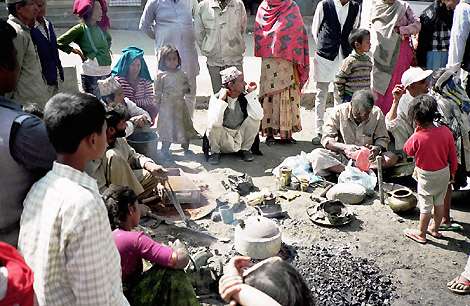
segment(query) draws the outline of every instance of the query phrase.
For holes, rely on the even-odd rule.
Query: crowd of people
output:
[[[198,305],[196,294],[183,268],[188,264],[189,255],[185,245],[178,240],[165,245],[134,229],[145,212],[142,200],[153,196],[157,185],[166,179],[167,170],[148,157],[135,151],[125,140],[135,129],[154,126],[160,136],[162,157],[172,159],[170,145],[179,144],[190,159],[190,140],[200,138],[193,125],[196,96],[196,77],[199,73],[197,46],[206,58],[213,91],[209,104],[203,147],[210,164],[218,165],[224,153],[238,153],[244,162],[253,162],[259,154],[260,134],[266,137],[266,144],[296,144],[294,134],[302,129],[300,101],[305,84],[314,81],[315,101],[312,168],[316,175],[325,176],[341,173],[349,161],[357,158],[359,151],[367,150],[371,163],[383,156],[383,167],[392,167],[407,156],[414,157],[420,212],[419,230],[407,229],[403,234],[417,243],[426,243],[426,234],[441,238],[441,231],[462,229],[450,219],[450,197],[453,190],[465,185],[470,167],[470,36],[470,0],[436,0],[418,17],[406,2],[399,0],[378,0],[373,2],[368,29],[361,28],[361,4],[354,0],[323,0],[317,5],[310,31],[316,46],[309,46],[307,30],[297,4],[291,0],[263,0],[257,11],[254,28],[254,54],[261,59],[260,84],[245,82],[243,71],[247,14],[242,0],[213,0],[147,1],[138,27],[154,41],[158,68],[153,77],[145,62],[143,50],[133,45],[125,48],[116,64],[112,65],[110,23],[106,0],[74,0],[73,12],[81,21],[57,38],[52,22],[46,17],[47,0],[6,0],[9,18],[0,20],[0,153],[2,191],[0,199],[0,304],[11,305],[155,305]],[[291,265],[274,256],[252,267],[249,258],[235,257],[227,265],[219,284],[220,296],[232,305],[313,305],[313,300],[304,280]],[[81,93],[62,93],[60,88],[65,76],[58,50],[80,56]],[[470,293],[470,258],[464,272],[446,285],[456,293]],[[334,86],[334,108],[326,110],[330,84]],[[142,259],[149,261],[154,266],[143,273]],[[313,75],[309,75],[311,57],[313,61]],[[286,295],[278,288],[290,288]]]

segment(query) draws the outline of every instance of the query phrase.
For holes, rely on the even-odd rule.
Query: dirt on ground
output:
[[[417,210],[411,214],[398,216],[388,206],[380,204],[377,196],[369,198],[361,204],[347,206],[356,215],[351,224],[338,228],[325,228],[312,223],[306,213],[306,208],[314,204],[307,193],[290,202],[280,202],[288,217],[279,221],[283,244],[294,253],[288,256],[289,260],[301,270],[315,294],[319,305],[368,305],[367,301],[372,305],[390,304],[395,305],[470,305],[470,298],[450,293],[445,284],[463,271],[470,249],[469,237],[470,229],[470,201],[467,192],[454,192],[451,216],[464,227],[463,233],[443,232],[445,239],[436,239],[429,236],[427,245],[421,245],[402,236],[404,228],[417,228],[419,215]],[[263,142],[260,147],[263,154],[250,163],[243,162],[237,155],[223,155],[220,165],[212,166],[205,162],[200,140],[193,141],[190,148],[194,153],[184,156],[178,144],[172,146],[174,161],[158,161],[166,167],[180,167],[197,185],[202,187],[205,200],[212,203],[225,192],[222,182],[230,173],[248,173],[258,188],[276,189],[276,181],[270,172],[287,157],[314,150],[311,143],[313,120],[312,111],[302,109],[303,131],[293,135],[299,143],[291,145],[273,145],[268,147]],[[196,233],[182,229],[178,233],[162,226],[156,229],[157,239],[181,238],[193,248],[207,247],[227,256],[235,254],[233,246],[234,226],[212,221],[209,215],[195,222],[196,226],[210,235]],[[196,111],[194,122],[199,133],[204,134],[207,111]],[[351,265],[346,269],[321,268],[325,260],[337,265],[345,260]],[[248,206],[235,214],[235,218],[243,218],[257,212]],[[359,267],[355,269],[354,263],[367,265],[366,271]],[[319,287],[330,284],[330,288],[324,290]],[[364,295],[378,294],[366,300]],[[309,260],[310,256],[315,256],[315,260]],[[339,292],[333,295],[330,290]],[[307,269],[309,263],[313,266]],[[325,298],[322,294],[330,296]]]

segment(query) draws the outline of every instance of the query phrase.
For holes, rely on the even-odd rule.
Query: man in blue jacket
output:
[[[52,22],[45,17],[47,4],[46,0],[34,0],[39,9],[35,24],[31,31],[31,36],[37,50],[41,64],[43,76],[48,86],[49,95],[52,96],[58,92],[59,79],[63,82],[64,78],[64,74],[62,65],[59,56],[55,31]]]

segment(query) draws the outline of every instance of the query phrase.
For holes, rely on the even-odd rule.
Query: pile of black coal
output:
[[[303,276],[309,286],[314,297],[317,305],[390,305],[392,300],[396,297],[395,292],[395,288],[390,278],[382,273],[373,260],[354,256],[346,249],[325,247],[313,245],[309,247],[293,247],[296,251],[290,250],[290,252],[293,256],[292,263]]]

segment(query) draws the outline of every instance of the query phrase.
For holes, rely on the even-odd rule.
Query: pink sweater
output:
[[[170,247],[164,246],[156,242],[142,232],[126,231],[119,229],[115,229],[112,234],[116,245],[121,257],[122,278],[124,282],[137,273],[140,274],[143,270],[142,259],[146,259],[152,263],[165,267],[169,265],[173,251]]]
[[[417,167],[423,170],[430,171],[435,171],[440,170],[450,165],[450,171],[451,175],[455,175],[458,163],[457,159],[456,146],[451,131],[445,126],[418,129],[406,142],[403,149],[406,154],[415,158],[415,162]]]

